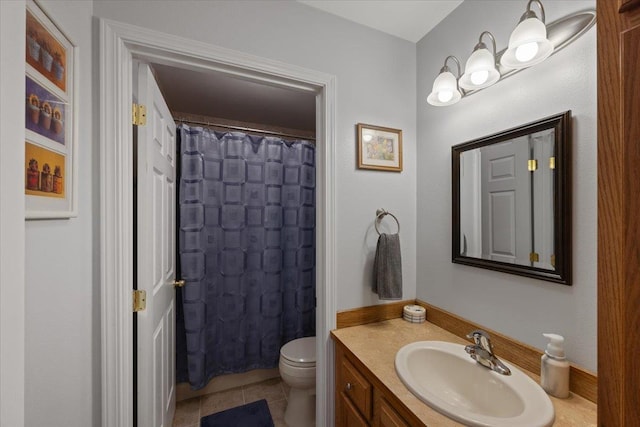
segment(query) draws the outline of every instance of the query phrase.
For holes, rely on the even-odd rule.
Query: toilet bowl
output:
[[[280,351],[279,369],[282,380],[291,387],[288,398],[284,419],[288,427],[298,427],[315,426],[315,397],[316,367],[316,337],[311,337],[295,339],[289,342],[282,347]]]

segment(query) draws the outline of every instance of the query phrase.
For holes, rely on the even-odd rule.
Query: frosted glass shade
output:
[[[495,66],[495,60],[493,55],[485,47],[480,49],[476,49],[468,59],[465,68],[465,72],[460,79],[459,84],[463,89],[470,90],[485,88],[494,84],[499,80],[500,74]]]
[[[457,103],[461,98],[461,94],[458,89],[456,77],[449,71],[445,71],[440,73],[434,82],[432,91],[427,100],[428,103],[435,106],[445,106]]]
[[[518,69],[525,68],[540,63],[553,53],[554,47],[552,43],[547,39],[547,33],[545,24],[537,18],[532,17],[521,21],[511,34],[508,47],[501,59],[501,63],[504,67],[512,69]]]

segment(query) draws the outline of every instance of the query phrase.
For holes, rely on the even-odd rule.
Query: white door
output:
[[[175,160],[176,126],[148,65],[140,63],[138,71],[137,98],[138,103],[146,106],[147,120],[146,125],[137,126],[137,289],[146,291],[146,310],[137,313],[137,402],[139,427],[168,427],[172,425],[175,407],[175,292],[173,284],[175,277]]]
[[[489,146],[482,149],[481,157],[482,191],[482,250],[483,258],[510,263],[529,264],[529,255],[531,251],[531,193],[529,172],[527,166],[529,147],[527,137],[519,137],[503,143]]]

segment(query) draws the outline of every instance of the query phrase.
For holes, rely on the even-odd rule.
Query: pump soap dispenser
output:
[[[544,354],[541,359],[541,386],[550,395],[560,398],[565,398],[569,397],[569,377],[570,367],[569,363],[566,359],[563,345],[565,340],[561,335],[544,333],[543,336],[550,339]]]

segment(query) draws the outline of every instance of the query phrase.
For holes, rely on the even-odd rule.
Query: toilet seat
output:
[[[307,337],[293,340],[284,345],[280,350],[281,360],[285,364],[296,367],[315,367],[316,363],[316,337]]]

